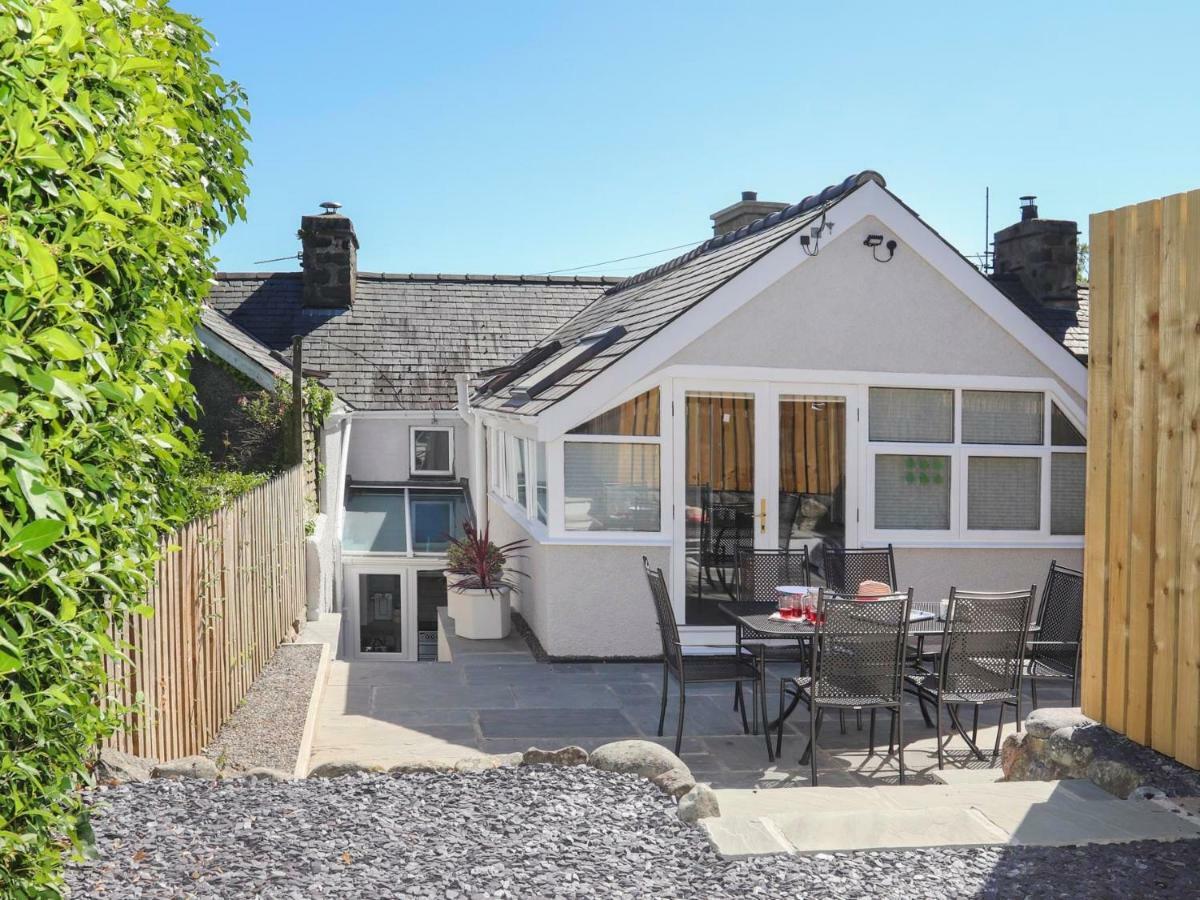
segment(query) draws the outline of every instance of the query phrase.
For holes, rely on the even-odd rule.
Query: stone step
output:
[[[1168,840],[1200,838],[1200,827],[1150,803],[1117,799],[1088,781],[1064,781],[843,788],[789,788],[762,790],[719,790],[721,818],[702,821],[714,846],[724,856],[742,856],[784,852],[801,853],[994,844],[1056,846],[1088,843],[1112,843],[1146,839]]]

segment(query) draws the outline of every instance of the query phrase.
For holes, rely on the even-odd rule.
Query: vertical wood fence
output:
[[[127,661],[109,661],[110,695],[117,703],[138,709],[126,716],[125,729],[108,740],[110,746],[136,755],[167,759],[199,753],[242,701],[254,680],[297,620],[304,618],[305,472],[298,465],[203,519],[191,523],[163,540],[153,586],[145,603],[154,609],[153,616],[132,616],[113,637],[126,644]],[[144,697],[140,706],[135,702],[139,691]]]
[[[1200,194],[1199,190],[1093,215],[1090,221],[1090,307],[1089,412],[1082,703],[1084,712],[1134,740],[1200,768]]]

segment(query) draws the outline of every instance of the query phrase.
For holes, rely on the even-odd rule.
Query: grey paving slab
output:
[[[462,708],[435,708],[431,709],[413,709],[373,710],[372,717],[380,721],[415,729],[433,725],[463,725],[474,726],[477,716],[477,710]]]
[[[577,684],[597,684],[604,683],[589,666],[559,668],[546,665],[510,664],[489,664],[462,667],[465,682],[470,685],[503,683],[508,684],[562,685]]]
[[[815,815],[805,813],[770,817],[786,840],[800,852],[845,851],[864,849],[891,849],[945,845],[968,846],[1004,843],[1008,836],[1005,831],[972,808],[954,808],[934,807],[919,812],[882,808],[866,813],[860,810],[828,811]]]
[[[513,687],[517,708],[560,708],[567,707],[577,709],[616,708],[621,705],[618,697],[606,685],[594,683],[549,684],[545,683],[522,684],[518,683]]]
[[[539,708],[535,709],[487,709],[479,711],[479,726],[483,738],[532,737],[567,739],[602,737],[614,739],[636,735],[636,729],[625,715],[614,709]]]
[[[684,734],[693,736],[722,735],[743,732],[740,716],[725,702],[726,698],[715,698],[708,696],[694,696],[689,689],[684,716]],[[656,733],[660,712],[660,701],[650,698],[643,700],[628,700],[621,705],[622,710],[634,723],[643,735],[652,735]],[[674,734],[677,726],[678,704],[677,697],[673,695],[668,698],[665,727],[668,733]],[[766,757],[765,744],[760,740],[764,762]]]
[[[723,817],[702,819],[701,824],[714,848],[724,858],[731,859],[793,852],[793,848],[768,819],[730,819]]]
[[[373,698],[373,713],[399,710],[450,709],[478,709],[515,708],[514,690],[508,685],[495,685],[418,685],[410,687],[396,686],[377,686]]]

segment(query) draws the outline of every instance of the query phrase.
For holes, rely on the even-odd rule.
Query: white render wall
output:
[[[914,587],[914,598],[929,600],[947,598],[952,586],[964,590],[1017,590],[1037,584],[1039,600],[1051,560],[1070,568],[1082,570],[1083,553],[1082,549],[1046,548],[910,548],[896,547],[895,551],[897,572],[901,588]]]
[[[427,418],[370,416],[354,415],[349,449],[348,472],[353,480],[359,482],[393,482],[409,480],[410,428],[424,426],[454,426],[455,478],[470,477],[470,446],[468,427],[457,413],[439,414],[435,422],[432,416]]]
[[[519,578],[521,593],[514,603],[549,655],[559,657],[652,657],[661,655],[661,644],[652,600],[644,573],[642,556],[648,556],[653,566],[669,571],[669,549],[665,547],[537,544],[495,499],[489,499],[490,519],[494,541],[526,540],[530,545],[515,565],[529,577]]]
[[[869,216],[821,248],[819,255],[787,274],[659,367],[678,365],[747,366],[820,370],[850,370],[916,374],[991,375],[1054,378],[1053,372],[907,245],[900,243],[890,263],[876,263],[862,241],[871,232],[892,236],[879,220]],[[1085,408],[1085,401],[1064,384],[1065,393]]]

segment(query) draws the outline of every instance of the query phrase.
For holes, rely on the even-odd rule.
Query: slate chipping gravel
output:
[[[218,763],[217,767],[236,772],[262,767],[291,772],[295,767],[321,652],[320,644],[286,644],[280,646],[254,682],[245,699],[205,750],[204,755]]]
[[[92,817],[100,859],[68,870],[73,896],[111,898],[188,897],[206,898],[577,897],[672,897],[695,898],[795,897],[988,897],[1199,897],[1195,842],[1137,844],[1083,848],[985,848],[859,853],[721,861],[709,848],[701,830],[678,822],[673,802],[636,776],[603,773],[588,767],[557,768],[538,766],[467,774],[361,775],[283,783],[259,781],[157,781],[96,791],[89,799],[100,807]]]

